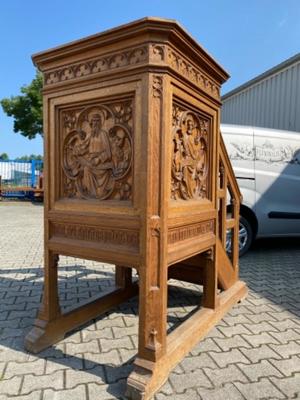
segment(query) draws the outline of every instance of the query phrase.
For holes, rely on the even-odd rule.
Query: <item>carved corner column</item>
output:
[[[167,322],[167,276],[168,272],[166,247],[167,237],[166,211],[163,205],[165,201],[164,188],[164,137],[162,133],[164,118],[163,109],[165,77],[159,74],[149,74],[148,88],[148,103],[149,107],[148,120],[148,135],[147,152],[152,155],[148,159],[147,171],[146,216],[146,222],[141,235],[144,244],[143,255],[143,262],[139,270],[139,348],[137,357],[134,363],[134,370],[130,375],[127,381],[127,396],[133,399],[149,398],[150,394],[163,383],[158,376],[157,362],[166,354]]]

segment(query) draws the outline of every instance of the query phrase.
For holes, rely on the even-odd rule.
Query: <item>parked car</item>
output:
[[[240,255],[244,254],[249,248],[255,238],[289,236],[300,236],[300,133],[254,127],[222,124],[221,131],[232,165],[243,196],[240,213],[240,235],[239,239]]]

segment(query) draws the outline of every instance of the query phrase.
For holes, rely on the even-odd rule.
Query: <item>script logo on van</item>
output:
[[[230,143],[235,150],[230,153],[230,158],[234,160],[253,160],[255,155],[255,160],[259,161],[263,161],[267,163],[295,163],[300,164],[300,150],[297,148],[293,148],[289,145],[285,146],[275,147],[270,141],[266,141],[262,146],[257,146],[253,149],[248,145],[237,143]]]

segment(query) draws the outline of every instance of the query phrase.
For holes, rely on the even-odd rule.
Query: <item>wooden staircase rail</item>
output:
[[[239,214],[240,204],[242,197],[225,145],[221,134],[220,133],[219,158],[219,186],[218,190],[219,216],[218,222],[219,228],[219,236],[216,247],[220,266],[218,270],[218,278],[220,286],[224,289],[228,289],[238,278],[239,239]],[[231,241],[231,249],[230,254],[226,254],[226,247],[227,231],[232,230]],[[228,207],[231,207],[231,215],[228,214]],[[230,194],[231,200],[229,204],[228,194]]]

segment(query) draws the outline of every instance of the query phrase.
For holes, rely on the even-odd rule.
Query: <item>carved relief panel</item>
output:
[[[132,99],[120,102],[108,103],[95,103],[84,107],[62,110],[60,117],[60,140],[62,144],[61,150],[62,196],[69,198],[104,200],[130,200],[132,196],[133,142]]]
[[[171,185],[171,198],[175,200],[205,199],[209,197],[209,171],[210,123],[209,119],[195,112],[173,103],[172,150]]]

